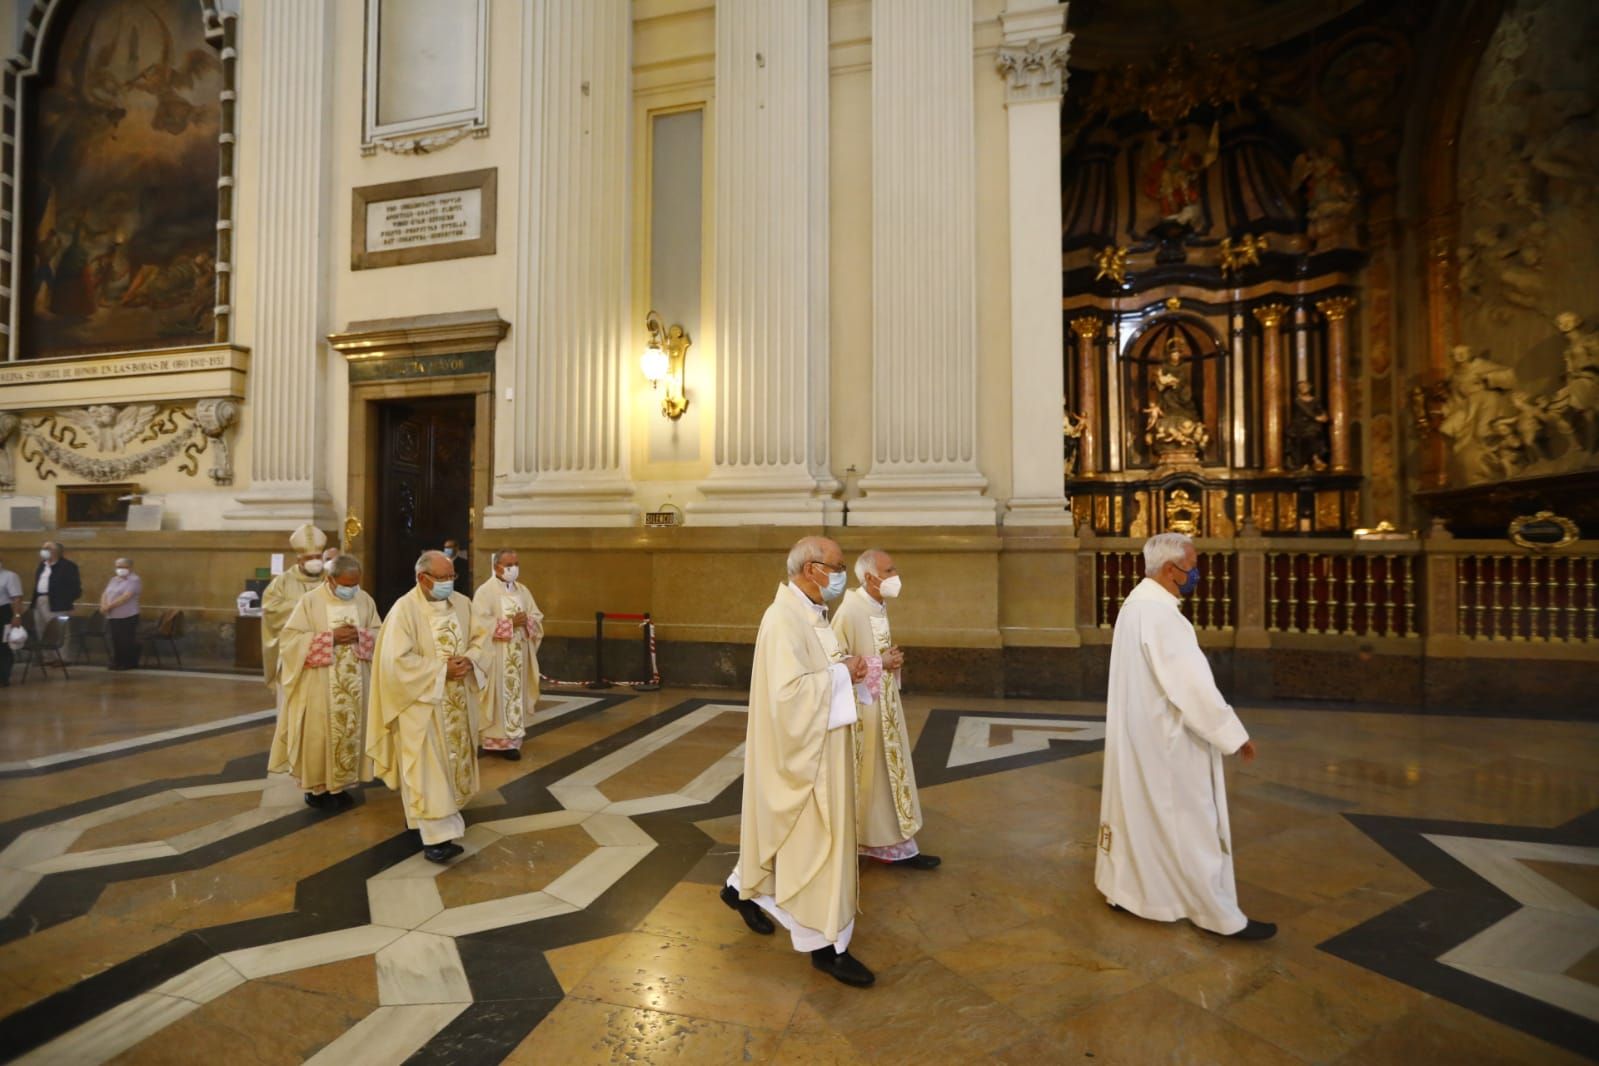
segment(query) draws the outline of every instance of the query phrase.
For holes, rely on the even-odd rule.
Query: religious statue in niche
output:
[[[1469,346],[1461,345],[1452,349],[1453,367],[1439,432],[1450,439],[1468,480],[1472,482],[1490,480],[1500,475],[1503,467],[1499,457],[1499,446],[1504,435],[1505,419],[1515,419],[1516,409],[1511,397],[1516,385],[1515,371],[1483,355],[1474,355]]]
[[[1086,419],[1081,414],[1072,411],[1063,404],[1063,414],[1062,423],[1064,447],[1063,452],[1065,471],[1068,476],[1077,474],[1081,445],[1081,438],[1086,427]]]
[[[1152,152],[1141,179],[1141,190],[1157,206],[1161,221],[1198,231],[1203,223],[1202,182],[1205,171],[1217,160],[1219,149],[1219,127],[1213,124],[1208,135],[1198,126],[1191,125],[1155,134],[1152,141]]]
[[[1318,473],[1328,469],[1330,418],[1324,406],[1316,396],[1309,380],[1300,379],[1296,385],[1287,432],[1286,451],[1289,468],[1296,470],[1310,468]]]
[[[22,259],[21,354],[28,358],[208,343],[214,339],[220,112],[223,71],[217,54],[204,38],[201,12],[193,0],[84,0],[63,10],[71,13],[30,102],[22,180],[24,254]]]
[[[1144,437],[1160,458],[1186,457],[1195,458],[1202,454],[1210,438],[1195,398],[1192,382],[1192,352],[1182,334],[1174,332],[1166,341],[1162,363],[1153,373],[1150,401],[1144,409],[1145,423]]]
[[[1564,355],[1565,382],[1549,400],[1548,411],[1560,419],[1565,433],[1574,445],[1590,452],[1599,449],[1599,334],[1582,329],[1581,319],[1575,313],[1565,312],[1557,316],[1556,324],[1566,340]]]
[[[1314,249],[1321,252],[1335,247],[1354,247],[1358,243],[1356,230],[1359,201],[1359,188],[1347,171],[1343,146],[1334,138],[1319,147],[1308,148],[1294,160],[1289,183],[1296,189],[1304,189],[1307,230]]]

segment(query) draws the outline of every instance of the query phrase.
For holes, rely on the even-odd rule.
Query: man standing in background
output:
[[[42,640],[48,623],[52,618],[70,615],[76,602],[82,595],[81,579],[77,565],[64,557],[60,542],[46,541],[40,551],[41,560],[35,572],[33,611],[36,638]],[[63,657],[67,645],[63,642]]]
[[[19,612],[22,602],[21,580],[18,574],[7,569],[0,562],[0,687],[8,687],[14,661],[13,649],[5,639],[8,627],[14,623],[20,624]]]
[[[464,551],[455,538],[447,538],[443,544],[443,552],[451,562],[455,571],[454,587],[462,591],[463,595],[468,594],[474,589],[468,552]]]

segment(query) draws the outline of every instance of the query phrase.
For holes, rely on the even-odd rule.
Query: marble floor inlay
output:
[[[1277,940],[1250,946],[1110,912],[1092,886],[1104,729],[1102,704],[906,697],[925,822],[919,842],[945,859],[933,873],[864,865],[855,952],[879,974],[867,992],[832,983],[776,939],[753,936],[716,896],[736,851],[745,707],[740,693],[542,697],[520,763],[485,759],[483,790],[467,809],[466,853],[446,869],[426,862],[392,792],[367,786],[348,812],[308,810],[291,780],[264,772],[272,724],[256,688],[185,676],[185,698],[212,687],[182,721],[155,674],[77,678],[49,687],[73,723],[51,752],[48,725],[24,691],[0,691],[0,844],[0,1056],[36,1063],[591,1063],[1208,1062],[1274,1063],[1579,1062],[1599,1051],[1599,724],[1302,705],[1239,709],[1262,754],[1252,767],[1228,766],[1240,899],[1247,912],[1281,924]],[[134,710],[103,728],[93,716],[112,697]]]

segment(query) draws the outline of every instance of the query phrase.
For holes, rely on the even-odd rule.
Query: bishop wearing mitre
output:
[[[489,723],[482,728],[480,742],[483,750],[512,761],[520,760],[520,749],[537,704],[540,676],[536,652],[542,639],[542,615],[529,589],[519,582],[519,558],[514,550],[498,550],[491,555],[493,575],[476,589],[472,608],[478,624],[490,633],[484,661],[487,680],[483,697]]]
[[[787,557],[787,579],[764,614],[757,634],[749,696],[739,858],[720,896],[756,933],[771,934],[776,920],[789,931],[794,949],[810,953],[814,967],[847,984],[862,987],[872,984],[875,975],[848,952],[858,904],[853,727],[857,719],[852,683],[865,677],[868,664],[858,656],[847,656],[827,622],[824,600],[835,600],[844,592],[846,573],[839,545],[823,537],[805,537],[795,544]]]
[[[1232,860],[1233,843],[1226,799],[1222,758],[1237,752],[1245,763],[1252,761],[1256,750],[1238,717],[1219,692],[1190,622],[1181,613],[1182,597],[1192,595],[1201,577],[1193,542],[1181,533],[1162,533],[1148,539],[1143,549],[1147,577],[1125,598],[1115,624],[1110,662],[1100,828],[1094,883],[1111,906],[1149,920],[1167,922],[1183,919],[1214,934],[1259,941],[1275,935],[1276,925],[1247,918],[1238,905]]]
[[[871,548],[858,557],[854,568],[859,585],[845,594],[832,619],[832,628],[845,654],[862,657],[868,661],[867,679],[854,687],[859,723],[855,733],[859,852],[873,860],[911,869],[930,870],[941,864],[938,856],[920,852],[915,837],[923,822],[911,758],[912,754],[900,693],[899,673],[904,656],[892,639],[886,602],[899,596],[902,581],[891,554]]]
[[[277,693],[279,689],[278,674],[279,634],[302,596],[322,583],[325,566],[322,554],[327,542],[326,535],[313,524],[307,523],[294,530],[290,537],[290,547],[297,554],[295,565],[287,568],[273,579],[262,594],[261,609],[262,662],[264,679],[268,687]]]
[[[365,747],[378,778],[401,794],[408,827],[420,831],[426,859],[443,865],[464,851],[455,841],[466,833],[462,809],[479,787],[477,755],[481,694],[486,679],[484,646],[488,633],[474,624],[470,599],[454,591],[454,565],[442,551],[424,551],[415,566],[417,585],[393,605],[376,641]]]
[[[309,806],[347,808],[355,802],[347,790],[370,776],[370,761],[364,757],[366,707],[374,645],[381,619],[374,600],[359,586],[363,570],[357,557],[346,554],[333,557],[324,581],[301,598],[279,633],[279,683],[282,699],[268,766],[269,772],[293,774]]]

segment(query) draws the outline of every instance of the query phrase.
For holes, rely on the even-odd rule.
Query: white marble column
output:
[[[247,400],[250,431],[250,484],[224,518],[231,524],[256,528],[290,528],[309,521],[329,529],[337,522],[328,488],[326,420],[321,405],[325,369],[329,272],[327,231],[332,229],[329,149],[334,9],[320,0],[275,0],[254,6],[249,32],[259,36],[260,91],[252,106],[256,128],[251,140],[260,156],[256,195],[254,326]]]
[[[517,258],[517,301],[507,351],[502,355],[501,380],[512,388],[510,400],[497,395],[497,471],[493,502],[484,515],[485,526],[628,526],[640,521],[629,477],[624,399],[626,374],[638,372],[630,357],[628,249],[632,25],[630,0],[541,0],[523,7],[521,128],[521,163],[512,246]]]
[[[713,470],[700,487],[705,499],[689,505],[690,523],[811,525],[837,520],[842,505],[831,497],[838,487],[828,468],[827,372],[828,368],[828,0],[716,0],[715,323],[716,369]]]
[[[976,178],[971,0],[875,0],[872,7],[873,462],[860,484],[865,496],[850,505],[851,525],[993,525],[996,507],[977,464],[976,284]]]
[[[1009,185],[1012,483],[1004,521],[1006,525],[1072,525],[1063,487],[1061,398],[1065,395],[1060,238],[1062,225],[1059,114],[1067,78],[1066,65],[1071,36],[1063,32],[1068,7],[1063,4],[1040,5],[1039,0],[1010,0],[1001,18],[1004,37],[996,60],[1006,81],[1009,146]]]

